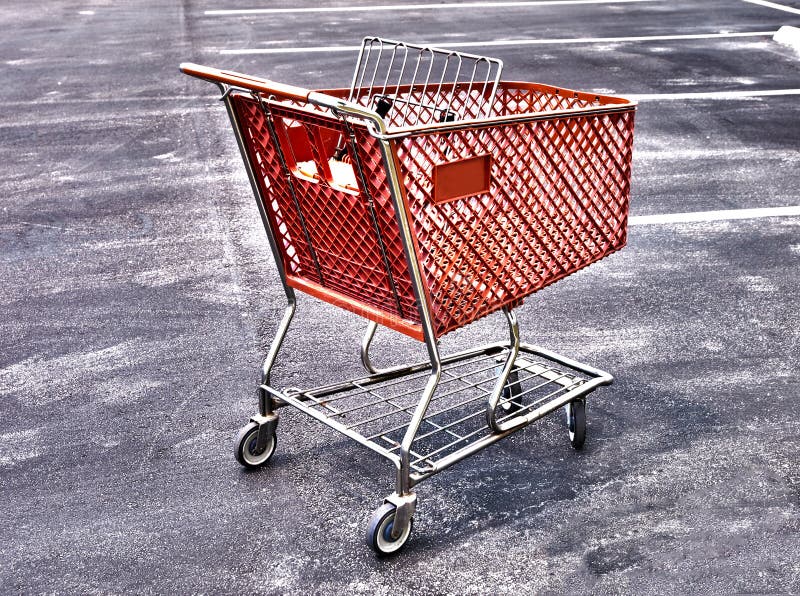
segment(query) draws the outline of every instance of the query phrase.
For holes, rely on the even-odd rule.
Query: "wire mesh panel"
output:
[[[289,281],[304,280],[337,292],[393,316],[413,321],[419,320],[407,267],[377,141],[371,137],[363,125],[350,125],[330,115],[279,105],[269,107],[245,95],[234,94],[233,101],[265,203],[264,207],[277,238],[285,270],[290,277]],[[334,160],[337,140],[353,131],[355,151],[364,155],[354,159],[351,146],[345,146],[347,161]]]
[[[373,109],[394,125],[413,125],[453,121],[490,116],[502,69],[502,60],[375,37],[366,37],[363,42],[351,86],[349,99]]]
[[[442,377],[411,449],[411,469],[420,477],[433,473],[439,463],[492,433],[486,424],[486,403],[496,382],[500,364],[507,355],[507,349],[489,349],[447,362],[442,369]],[[319,388],[288,395],[289,400],[354,434],[376,451],[390,457],[399,455],[402,441],[429,375],[429,368],[420,367],[419,371],[375,382],[374,378],[350,381],[333,389]],[[497,420],[501,422],[520,416],[525,416],[587,383],[593,377],[566,367],[523,347],[498,405]]]

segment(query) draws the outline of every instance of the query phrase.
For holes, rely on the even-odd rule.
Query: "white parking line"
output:
[[[800,9],[798,9],[775,3],[764,0],[742,0],[749,3],[763,6],[787,12],[794,14],[800,14]]]
[[[562,44],[613,43],[651,41],[694,40],[703,39],[758,37],[772,37],[776,31],[739,32],[725,32],[702,34],[689,34],[642,36],[587,38],[524,39],[469,42],[456,42],[448,41],[430,44],[436,46],[441,46],[449,49],[462,48],[541,45]],[[220,54],[229,55],[262,54],[315,53],[321,53],[358,51],[361,46],[349,45],[343,46],[265,48],[227,49],[218,50]]]
[[[704,92],[667,93],[663,94],[631,94],[621,93],[625,98],[637,101],[648,100],[674,100],[697,99],[715,99],[719,100],[732,99],[744,99],[771,96],[800,95],[800,89],[797,88],[793,89],[761,90],[712,91]]]
[[[636,216],[631,216],[628,221],[629,225],[657,225],[681,223],[703,222],[777,217],[792,216],[800,216],[800,205],[783,207],[742,209],[711,211],[682,213]]]
[[[227,16],[294,13],[328,13],[389,11],[398,10],[408,11],[415,10],[431,10],[444,9],[459,10],[465,8],[507,8],[564,5],[611,4],[650,2],[657,0],[542,0],[540,1],[481,2],[449,3],[423,4],[403,4],[367,6],[314,7],[310,8],[263,8],[241,9],[217,9],[204,11],[205,16]]]

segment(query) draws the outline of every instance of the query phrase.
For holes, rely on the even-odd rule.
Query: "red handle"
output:
[[[298,101],[307,102],[310,91],[302,88],[258,78],[230,71],[224,71],[213,68],[191,63],[181,63],[180,70],[185,74],[213,82],[231,85]]]

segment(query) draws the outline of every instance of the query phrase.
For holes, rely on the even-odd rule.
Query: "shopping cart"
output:
[[[370,519],[366,539],[379,554],[398,551],[408,540],[417,498],[413,488],[421,481],[562,407],[566,410],[570,442],[579,450],[585,439],[585,397],[597,387],[612,383],[612,375],[521,340],[513,310],[525,297],[625,246],[635,104],[624,99],[530,83],[501,81],[501,62],[484,57],[368,37],[363,44],[350,89],[314,91],[193,64],[181,64],[182,72],[218,84],[229,115],[275,259],[288,304],[261,370],[259,411],[239,433],[235,445],[236,459],[248,469],[265,465],[275,451],[279,407],[290,405],[385,457],[396,466],[396,489]],[[367,375],[308,389],[275,387],[269,376],[295,312],[297,289],[370,320],[359,352]],[[437,341],[445,334],[502,309],[510,339],[443,357]],[[425,362],[378,370],[368,352],[378,324],[425,343],[428,358]]]

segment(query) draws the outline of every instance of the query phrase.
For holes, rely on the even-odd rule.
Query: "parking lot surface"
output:
[[[800,26],[800,2],[646,0],[535,2],[451,2],[419,7],[342,1],[266,3],[189,0],[178,3],[56,0],[41,4],[9,0],[0,14],[0,106],[0,298],[0,593],[301,593],[424,594],[553,593],[800,593],[800,393],[800,322],[797,293],[800,282],[800,53],[771,39],[781,25]],[[248,474],[233,461],[232,437],[256,410],[256,375],[285,303],[233,135],[215,87],[180,74],[178,64],[187,60],[313,88],[348,87],[359,43],[368,34],[499,56],[505,63],[504,78],[638,98],[628,247],[531,297],[517,311],[524,339],[611,371],[617,381],[589,399],[587,448],[573,452],[561,417],[552,416],[421,484],[413,537],[400,556],[378,560],[363,542],[367,517],[393,488],[393,470],[375,455],[296,411],[281,410],[278,451],[267,468]],[[359,374],[358,347],[366,322],[303,295],[275,375],[278,385],[311,386]],[[422,345],[381,330],[374,346],[377,361],[396,363],[423,358]],[[491,317],[443,338],[444,353],[505,334],[501,318]]]

